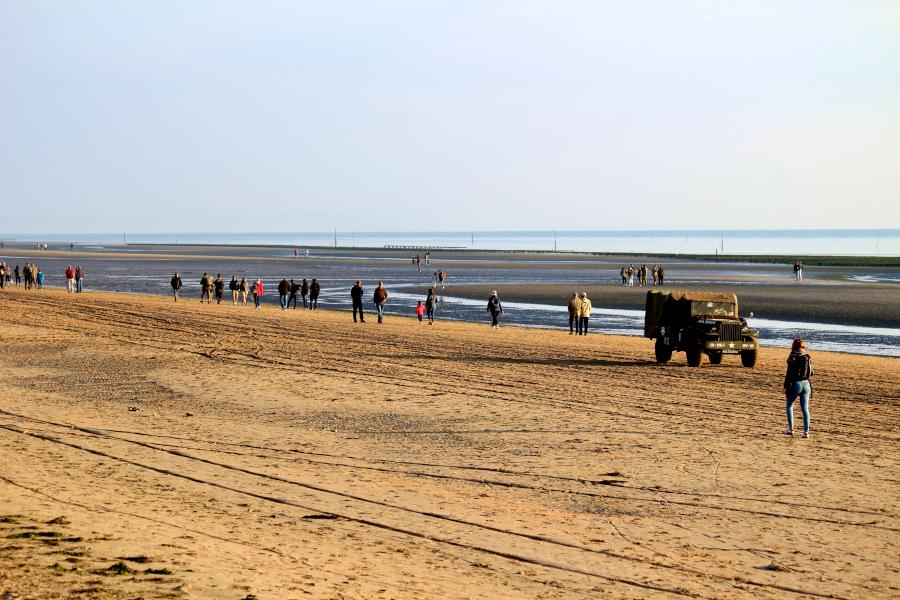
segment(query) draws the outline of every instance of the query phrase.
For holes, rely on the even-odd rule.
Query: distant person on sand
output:
[[[428,266],[431,264],[430,255],[430,251],[426,251],[424,257],[425,265]]]
[[[279,296],[279,303],[282,310],[283,311],[287,309],[288,301],[288,295],[290,291],[290,284],[285,277],[279,283],[277,288]]]
[[[627,268],[623,266],[620,271],[620,276],[622,280],[622,285],[625,286],[627,285]]]
[[[213,283],[215,296],[218,304],[220,304],[223,296],[224,290],[224,281],[221,276],[222,275],[218,273]]]
[[[417,253],[414,259],[414,263],[417,267],[417,271],[421,272],[421,262],[420,255],[418,254]]]
[[[581,300],[579,308],[579,322],[578,329],[579,335],[587,335],[588,331],[588,326],[590,315],[591,317],[592,304],[585,291],[581,295]]]
[[[42,270],[38,270],[36,277],[36,281],[38,290],[42,290],[44,281],[44,274]]]
[[[18,265],[17,264],[14,268],[14,275],[15,285],[19,287],[21,280],[21,276],[20,269]]]
[[[802,274],[803,270],[803,265],[801,261],[796,261],[794,265],[794,272],[796,281],[803,281],[803,276]]]
[[[178,273],[176,272],[169,282],[173,291],[175,302],[177,302],[182,285],[182,281]]]
[[[441,287],[443,291],[445,288],[446,281],[447,277],[447,272],[442,269],[438,271],[438,274],[439,280]]]
[[[78,265],[75,270],[76,288],[76,293],[83,293],[85,272],[84,268],[80,265]]]
[[[664,268],[660,265],[657,272],[658,282],[661,287],[664,283]]]
[[[351,296],[353,315],[353,321],[357,323],[357,311],[359,314],[359,321],[363,323],[365,322],[364,317],[362,296],[363,297],[364,292],[360,280],[356,280],[355,284],[351,289]]]
[[[570,335],[574,334],[576,327],[579,323],[579,310],[581,301],[577,292],[575,292],[570,300],[568,304],[568,311],[569,319]]]
[[[209,275],[205,271],[202,276],[200,281],[201,291],[201,304],[205,300],[209,303],[211,303],[212,285],[212,281]]]
[[[261,299],[264,293],[264,287],[263,283],[259,277],[255,283],[253,287],[253,293],[255,306],[258,311],[260,308]]]
[[[373,300],[377,314],[377,323],[383,323],[384,305],[388,297],[388,294],[384,286],[384,282],[380,281],[373,295]]]
[[[65,271],[65,275],[67,286],[67,292],[70,293],[74,292],[75,288],[75,271],[70,264]]]
[[[321,289],[320,285],[317,281],[317,279],[313,278],[310,287],[310,309],[313,310],[317,309],[317,304]]]
[[[786,397],[787,428],[784,433],[788,435],[793,435],[793,412],[792,407],[795,400],[799,397],[804,424],[803,438],[809,438],[810,423],[809,404],[811,390],[809,379],[814,373],[805,342],[798,338],[793,341],[790,355],[787,360],[787,368],[783,386]]]
[[[250,293],[250,285],[246,277],[242,277],[240,284],[240,298],[242,306],[247,304],[247,299]]]
[[[300,285],[296,283],[292,278],[290,281],[289,290],[288,307],[290,307],[292,301],[293,303],[293,307],[296,311],[299,291],[300,289]]]
[[[231,293],[232,297],[232,301],[233,305],[237,305],[240,288],[240,284],[237,280],[235,275],[233,275],[229,283],[229,289]]]
[[[633,264],[629,266],[627,271],[628,275],[628,286],[634,287],[634,282],[635,268]]]
[[[418,301],[417,305],[415,309],[415,313],[418,319],[418,325],[421,326],[423,319],[423,315],[425,312],[425,307],[422,302],[423,301]]]
[[[7,266],[5,262],[0,262],[0,289],[4,289],[7,275]]]
[[[303,304],[305,309],[308,308],[308,298],[310,287],[308,281],[304,278],[302,281],[300,291]]]
[[[493,290],[487,304],[487,310],[491,315],[492,319],[492,323],[491,325],[492,329],[500,329],[499,319],[503,312],[502,306],[497,291]]]
[[[437,297],[433,288],[430,288],[428,292],[426,299],[425,306],[425,310],[429,321],[429,325],[433,325],[435,312],[438,301]]]

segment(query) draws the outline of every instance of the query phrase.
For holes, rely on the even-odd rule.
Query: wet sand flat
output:
[[[900,328],[900,287],[893,284],[861,283],[824,284],[805,281],[775,285],[752,282],[736,285],[725,285],[707,281],[700,283],[681,283],[674,277],[671,283],[656,289],[675,290],[698,290],[737,294],[741,316],[746,316],[752,311],[756,317],[789,321],[895,328]],[[487,300],[492,290],[497,288],[503,300],[561,306],[565,306],[574,292],[587,292],[595,307],[644,310],[647,291],[654,287],[627,287],[615,284],[571,286],[552,284],[521,284],[504,288],[500,286],[470,285],[452,286],[443,292],[447,296]],[[419,291],[424,295],[428,288],[422,287]]]
[[[154,297],[93,292],[79,296],[51,289],[40,292],[0,291],[0,373],[0,590],[39,597],[354,598],[499,597],[893,598],[900,594],[897,560],[900,438],[900,376],[897,359],[814,352],[813,437],[785,437],[781,382],[786,351],[763,348],[757,369],[743,369],[736,358],[692,370],[679,360],[657,367],[649,340],[618,336],[573,337],[561,332],[455,323],[421,326],[406,317],[354,325],[348,313],[264,310]]]

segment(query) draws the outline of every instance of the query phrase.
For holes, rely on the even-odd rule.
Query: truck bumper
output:
[[[758,342],[738,341],[721,341],[715,340],[713,341],[707,341],[704,347],[708,350],[716,350],[721,351],[724,353],[738,353],[743,350],[754,350],[758,348]]]

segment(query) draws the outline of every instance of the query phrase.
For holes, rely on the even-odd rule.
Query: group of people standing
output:
[[[587,335],[589,320],[591,315],[592,305],[591,301],[588,297],[586,292],[575,292],[569,302],[568,307],[570,335],[574,334],[581,335]]]
[[[278,285],[279,299],[282,310],[286,310],[293,302],[293,308],[297,308],[298,295],[302,296],[304,308],[316,309],[321,288],[317,280],[313,278],[311,283],[304,278],[301,283],[296,283],[294,279],[288,281],[285,277]],[[247,305],[248,296],[252,296],[256,309],[260,309],[262,298],[266,289],[260,277],[252,284],[245,276],[238,280],[234,274],[228,284],[233,304]],[[200,301],[211,304],[213,296],[220,305],[224,295],[225,282],[220,273],[214,278],[205,271],[200,279],[201,297]],[[170,281],[170,285],[176,303],[180,295],[183,284],[181,276],[176,271]]]
[[[12,270],[7,262],[0,262],[0,289],[5,288],[6,283],[13,283],[18,286],[24,283],[25,290],[35,288],[39,290],[43,289],[45,278],[43,270],[33,263],[26,262],[22,269],[17,264]],[[83,292],[85,271],[83,267],[79,265],[74,268],[69,264],[64,273],[67,284],[67,291],[79,293]]]
[[[803,265],[802,261],[797,260],[793,266],[793,270],[796,281],[803,281]]]
[[[638,268],[631,264],[620,269],[620,275],[623,286],[634,287],[636,278],[640,287],[646,287],[648,284],[648,269],[646,264],[642,264]],[[654,286],[664,284],[664,268],[660,265],[654,265],[650,270]]]

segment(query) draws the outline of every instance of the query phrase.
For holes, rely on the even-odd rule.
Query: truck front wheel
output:
[[[708,356],[709,356],[709,362],[714,365],[720,364],[722,360],[723,354],[721,351],[711,351]]]
[[[690,367],[699,367],[702,361],[703,354],[701,348],[699,344],[691,344],[686,351],[687,358],[687,362]]]
[[[655,354],[656,360],[658,364],[665,364],[671,359],[672,355],[672,348],[665,344],[660,342],[658,338],[655,348]]]
[[[741,361],[743,366],[749,368],[754,368],[757,360],[757,350],[746,350],[741,352]]]

